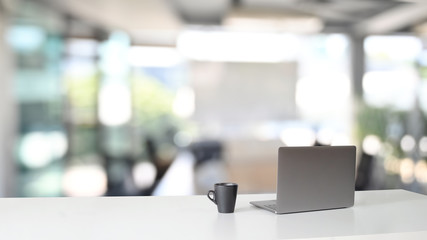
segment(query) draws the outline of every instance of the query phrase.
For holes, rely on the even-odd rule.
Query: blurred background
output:
[[[215,182],[232,181],[239,183],[239,193],[275,192],[277,148],[283,146],[341,145],[355,144],[358,148],[356,190],[403,188],[427,195],[427,2],[420,0],[219,0],[212,1],[178,0],[0,0],[0,197],[174,195],[205,194]]]

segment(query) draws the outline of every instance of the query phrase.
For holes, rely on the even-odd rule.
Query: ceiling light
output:
[[[182,55],[190,59],[202,61],[237,62],[273,62],[294,61],[300,48],[297,36],[289,34],[267,33],[234,32],[228,31],[211,31],[189,30],[180,34],[177,41],[177,48]]]
[[[131,66],[140,67],[171,67],[177,65],[181,63],[182,59],[178,52],[175,48],[163,47],[151,47],[135,46],[130,48],[128,56],[128,59]]]
[[[320,32],[323,28],[323,21],[316,17],[308,15],[284,14],[261,13],[239,12],[234,12],[227,17],[223,22],[223,26],[227,29],[242,31],[273,31],[295,33],[301,34],[312,33],[316,33]]]

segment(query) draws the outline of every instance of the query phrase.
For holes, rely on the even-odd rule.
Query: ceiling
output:
[[[137,41],[155,44],[168,44],[180,30],[190,25],[205,26],[220,26],[228,17],[236,15],[243,15],[247,17],[255,16],[296,17],[316,17],[322,20],[323,24],[322,32],[343,32],[359,36],[363,36],[375,34],[387,34],[397,32],[409,32],[417,25],[427,20],[427,1],[421,0],[213,0],[96,0],[42,0],[75,17],[108,29],[122,29],[130,33]]]

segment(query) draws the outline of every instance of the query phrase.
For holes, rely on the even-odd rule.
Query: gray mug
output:
[[[236,183],[216,183],[214,186],[214,190],[209,190],[207,197],[213,202],[217,205],[218,211],[218,212],[223,213],[233,213],[234,211],[237,194],[238,186]]]

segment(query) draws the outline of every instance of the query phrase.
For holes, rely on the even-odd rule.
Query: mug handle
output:
[[[211,190],[209,190],[207,196],[213,203],[218,204],[216,202],[215,195],[215,191]],[[212,193],[213,194],[213,198],[211,198],[210,194]]]

